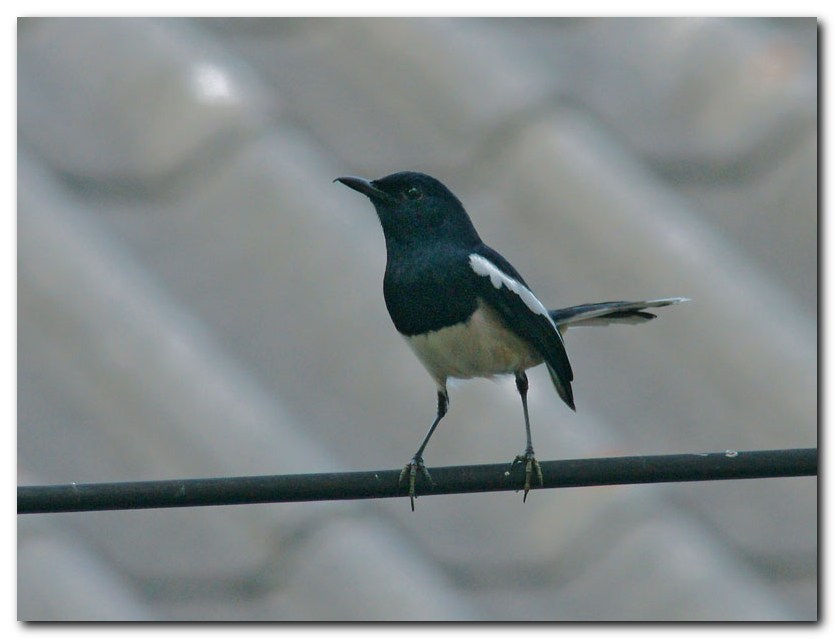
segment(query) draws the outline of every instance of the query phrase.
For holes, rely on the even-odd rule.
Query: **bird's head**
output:
[[[423,173],[411,172],[399,172],[374,180],[355,177],[340,177],[335,180],[367,196],[375,207],[387,241],[406,245],[424,241],[447,241],[464,245],[481,242],[463,206],[456,196],[440,181]]]

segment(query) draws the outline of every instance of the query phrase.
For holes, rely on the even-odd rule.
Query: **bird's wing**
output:
[[[520,275],[499,253],[483,245],[469,254],[469,265],[475,275],[476,287],[480,297],[497,312],[507,327],[526,341],[538,351],[546,363],[553,383],[560,397],[574,410],[574,404],[571,384],[573,374],[560,332],[548,311],[530,290]]]
[[[677,297],[635,302],[615,301],[579,305],[561,309],[550,310],[549,314],[562,333],[570,327],[607,325],[615,323],[630,324],[642,323],[656,317],[653,313],[648,312],[644,309],[663,307],[689,301],[688,298]]]

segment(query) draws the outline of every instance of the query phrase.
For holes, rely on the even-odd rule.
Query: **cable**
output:
[[[18,514],[185,507],[218,505],[385,498],[406,496],[408,482],[399,483],[400,470],[194,479],[18,487]],[[703,481],[817,475],[817,448],[800,449],[704,453],[567,460],[540,462],[544,480],[542,488],[557,488],[625,484]],[[519,490],[524,482],[522,468],[508,464],[483,465],[430,468],[434,484],[430,487],[420,476],[416,487],[418,495],[449,494]]]

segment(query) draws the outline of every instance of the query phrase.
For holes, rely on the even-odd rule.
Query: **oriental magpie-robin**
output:
[[[527,402],[528,381],[525,371],[544,362],[558,394],[571,409],[575,409],[572,388],[573,373],[561,335],[569,326],[642,322],[656,317],[644,309],[680,303],[686,298],[669,298],[638,302],[603,302],[550,311],[540,302],[514,267],[500,254],[483,243],[459,199],[437,179],[417,172],[400,172],[375,180],[344,176],[335,180],[367,196],[375,207],[384,232],[388,256],[383,287],[386,306],[397,330],[403,335],[437,385],[437,414],[419,447],[400,475],[401,481],[408,476],[411,506],[414,511],[415,479],[418,472],[431,484],[431,478],[422,460],[425,447],[448,408],[447,380],[513,374],[522,403],[526,432],[526,449],[512,463],[525,465],[524,500],[528,494],[534,472],[541,486],[544,478],[534,455]]]

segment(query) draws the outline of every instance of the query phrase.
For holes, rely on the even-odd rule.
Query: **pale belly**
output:
[[[444,386],[447,378],[461,378],[486,377],[517,372],[542,363],[542,358],[529,344],[508,330],[495,312],[480,302],[476,311],[466,324],[446,328],[423,335],[407,337],[407,341],[428,371],[440,386]]]

